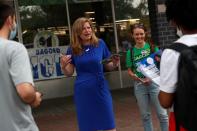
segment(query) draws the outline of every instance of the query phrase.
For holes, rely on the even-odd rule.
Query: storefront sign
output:
[[[51,79],[64,77],[64,75],[62,71],[61,72],[60,59],[60,53],[63,53],[63,55],[66,51],[68,46],[63,46],[59,47],[55,47],[39,48],[30,49],[28,50],[30,58],[31,67],[32,67],[33,76],[34,80],[40,80]]]
[[[50,47],[55,47],[59,46],[59,42],[58,38],[53,32],[47,31],[41,31],[37,33],[34,39],[34,46],[35,48]]]

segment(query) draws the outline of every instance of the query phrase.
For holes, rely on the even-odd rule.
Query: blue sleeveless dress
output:
[[[68,48],[66,55],[67,54],[71,54],[72,56],[72,65],[73,63],[76,69],[77,75],[75,82],[74,92],[74,96],[76,107],[78,121],[79,129],[81,131],[90,131],[103,130],[107,130],[115,128],[115,123],[113,111],[112,98],[110,93],[108,84],[104,77],[103,69],[103,65],[101,64],[101,60],[105,58],[108,58],[111,54],[106,46],[105,42],[104,41],[100,39],[97,47],[91,46],[93,45],[83,46],[84,50],[84,52],[82,55],[76,56],[72,54],[71,48]]]

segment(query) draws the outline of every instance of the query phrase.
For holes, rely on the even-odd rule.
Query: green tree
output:
[[[115,0],[115,5],[116,19],[119,20],[123,19],[136,18],[141,18],[148,15],[148,7],[147,0],[140,0],[140,1],[141,2],[137,3],[139,1],[134,0]]]

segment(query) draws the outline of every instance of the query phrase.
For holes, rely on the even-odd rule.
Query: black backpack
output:
[[[179,62],[178,67],[178,80],[177,87],[174,98],[174,110],[176,122],[176,131],[180,131],[180,125],[189,131],[197,131],[197,46],[195,46],[189,47],[181,43],[173,43],[169,48],[177,51],[180,52]]]

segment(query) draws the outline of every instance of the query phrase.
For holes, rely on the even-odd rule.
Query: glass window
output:
[[[111,0],[93,0],[95,1],[89,0],[70,0],[69,5],[69,9],[71,25],[72,25],[75,20],[79,17],[86,17],[91,19],[94,25],[95,30],[97,37],[103,39],[111,52],[114,53],[116,52],[115,40],[114,33],[113,20],[112,15]]]
[[[149,16],[148,5],[147,0],[115,0],[115,6],[116,22],[118,38],[119,48],[123,55],[121,58],[121,66],[122,70],[126,70],[125,62],[126,52],[128,50],[134,46],[134,43],[131,37],[131,26],[132,24],[141,22],[144,23],[148,30],[150,30],[149,21]]]
[[[18,0],[19,6],[19,10],[21,22],[22,36],[24,45],[28,48],[45,47],[50,47],[67,45],[70,43],[69,40],[69,32],[66,11],[66,5],[64,0],[52,0],[54,1],[48,0],[44,0],[46,1],[40,0],[33,0],[29,1],[25,0]]]
[[[65,53],[67,46],[70,42],[69,28],[68,26],[66,6],[65,0],[18,0],[19,11],[21,26],[22,37],[23,43],[28,49],[33,76],[34,80],[42,80],[58,78],[65,77],[61,69],[60,62],[60,53]]]
[[[85,2],[81,0],[73,0],[73,1],[69,3],[69,8],[71,24],[72,25],[75,20],[79,17],[85,17],[90,18],[93,22],[95,29],[96,34],[98,37],[103,39],[106,43],[111,52],[115,52],[115,43],[114,32],[112,15],[111,2],[111,0],[94,0],[93,2],[86,0],[86,2]]]

